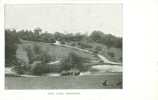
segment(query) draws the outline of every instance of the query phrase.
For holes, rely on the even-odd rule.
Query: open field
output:
[[[69,76],[51,77],[42,76],[40,77],[33,77],[29,78],[23,77],[5,77],[5,88],[8,89],[110,89],[108,88],[117,89],[121,89],[122,87],[122,85],[115,85],[118,84],[120,82],[122,82],[122,73],[106,73],[103,75],[95,75],[77,76]],[[103,86],[102,84],[105,80],[109,81],[106,83],[108,84],[107,86]]]

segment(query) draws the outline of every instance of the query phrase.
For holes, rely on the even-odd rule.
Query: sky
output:
[[[86,33],[90,33],[95,30],[98,30],[103,32],[107,34],[112,34],[118,36],[122,36],[123,32],[123,22],[122,16],[123,18],[122,5],[120,4],[45,4],[41,5],[43,4],[34,5],[36,4],[15,5],[11,4],[13,5],[5,5],[5,28],[15,28],[16,30],[27,29],[32,30],[37,27],[40,27],[43,31],[47,31],[50,33],[58,32],[71,33],[79,33],[77,32]]]

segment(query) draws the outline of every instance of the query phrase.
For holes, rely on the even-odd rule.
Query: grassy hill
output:
[[[97,51],[97,53],[102,55],[107,58],[107,59],[111,61],[116,62],[122,63],[122,49],[121,48],[111,47],[110,48],[105,45],[103,45],[103,44],[92,41],[86,40],[84,40],[80,42],[74,42],[69,44],[69,45],[76,46],[76,47],[85,49],[90,51],[95,52]]]
[[[5,42],[6,40],[5,47],[5,63],[7,67],[12,66],[13,66],[17,63],[17,59],[15,58],[21,59],[26,62],[32,61],[34,60],[28,60],[28,55],[34,56],[37,53],[32,51],[34,51],[34,47],[39,46],[35,49],[39,49],[38,48],[47,55],[51,56],[51,61],[54,60],[59,60],[65,58],[70,52],[74,52],[76,54],[81,56],[81,57],[90,59],[90,61],[94,61],[98,60],[98,57],[94,55],[100,54],[105,57],[109,60],[113,62],[123,63],[122,62],[122,39],[121,37],[117,37],[110,34],[104,34],[103,32],[99,31],[95,31],[90,34],[92,35],[73,34],[72,33],[66,34],[57,32],[53,34],[51,33],[45,33],[39,34],[39,32],[36,33],[32,31],[25,31],[23,30],[19,31],[7,29],[5,31]],[[55,41],[59,41],[63,44],[66,46],[62,45],[53,45],[52,43],[57,42]],[[90,51],[93,53],[91,53],[85,52],[83,51],[85,50]],[[68,45],[72,47],[68,47],[65,45]],[[29,55],[27,51],[31,52]],[[41,58],[44,55],[40,55]],[[81,48],[81,49],[77,49],[75,48]],[[39,57],[34,57],[37,58]]]
[[[70,48],[68,47],[55,45],[50,43],[38,42],[28,41],[24,40],[20,40],[21,42],[21,44],[18,44],[18,47],[16,53],[16,57],[20,59],[21,59],[27,63],[28,61],[27,53],[25,49],[27,48],[31,48],[33,51],[33,47],[36,45],[38,45],[42,51],[43,51],[49,55],[55,60],[59,60],[64,58],[67,57],[70,52],[73,52],[81,56],[81,57],[89,59],[90,61],[94,61],[98,60],[98,58],[92,54],[73,48]]]
[[[105,56],[105,58],[108,57],[109,49],[108,50],[105,46],[101,46],[101,44],[95,43],[86,43],[91,46],[90,50],[89,48],[80,49],[78,45],[73,46],[56,44],[52,43],[37,42],[33,41],[20,40],[20,44],[18,44],[18,47],[16,51],[16,58],[20,60],[17,61],[23,61],[19,63],[22,64],[27,67],[26,68],[21,67],[18,67],[18,71],[19,69],[20,68],[20,72],[21,72],[21,68],[24,69],[22,72],[23,73],[29,72],[28,75],[31,71],[31,73],[37,73],[33,71],[40,71],[39,73],[58,72],[62,72],[60,71],[67,70],[72,68],[76,68],[81,71],[86,71],[90,69],[92,65],[103,64],[104,61],[97,55],[100,54]],[[115,57],[114,50],[118,54],[117,50],[119,49],[113,49],[114,51],[110,51],[113,55]],[[95,49],[99,47],[100,45],[100,50],[96,51],[98,52],[96,53]],[[57,64],[49,64],[57,61],[59,61],[59,63]],[[75,56],[78,56],[77,58],[71,58],[73,57],[75,53]],[[108,59],[107,62],[109,62]],[[27,70],[29,71],[25,71],[25,70]]]

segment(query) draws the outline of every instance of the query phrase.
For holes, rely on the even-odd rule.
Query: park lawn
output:
[[[5,89],[121,89],[122,87],[122,85],[115,85],[119,82],[122,82],[122,73],[118,73],[114,72],[116,73],[106,73],[103,75],[95,75],[77,76],[67,76],[49,77],[44,76],[38,77],[5,77]],[[103,86],[102,84],[106,79],[108,82],[108,86]]]

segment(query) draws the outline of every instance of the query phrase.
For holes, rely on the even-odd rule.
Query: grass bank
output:
[[[6,77],[5,80],[5,88],[8,89],[121,89],[122,87],[121,85],[117,85],[118,82],[122,82],[122,73],[106,73],[103,75],[95,75],[77,76],[69,76],[51,77],[44,77],[46,76],[38,77],[33,77],[29,78],[23,77]],[[108,85],[107,86],[103,86],[102,83],[106,80],[108,81]]]

